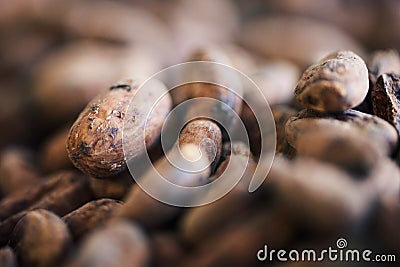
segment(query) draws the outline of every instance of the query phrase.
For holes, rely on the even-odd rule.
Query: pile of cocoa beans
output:
[[[17,0],[0,2],[0,267],[123,267],[294,266],[364,266],[360,261],[336,262],[326,258],[320,262],[299,261],[283,262],[276,257],[262,261],[257,254],[266,246],[272,250],[311,249],[318,251],[335,246],[338,239],[345,239],[350,249],[371,250],[376,255],[393,255],[392,262],[371,262],[370,266],[397,266],[400,259],[400,87],[400,11],[399,1],[342,1],[282,0],[278,1],[210,0],[196,1],[82,0]],[[170,91],[161,81],[145,93],[145,102],[136,108],[134,119],[127,119],[128,107],[146,79],[164,68],[188,61],[218,62],[233,67],[252,79],[269,104],[275,125],[276,146],[270,171],[256,192],[249,193],[249,183],[259,163],[263,136],[257,120],[249,104],[225,87],[201,82],[183,85]],[[175,155],[161,146],[160,133],[169,113],[184,101],[203,97],[222,101],[238,114],[247,131],[249,145],[228,139],[225,133],[236,129],[225,127],[206,117],[189,120],[179,132],[176,143],[186,160],[201,158],[208,167],[195,175],[168,171],[169,158]],[[156,171],[179,186],[197,186],[217,180],[231,162],[240,162],[236,167],[244,176],[229,193],[212,203],[197,207],[177,207],[163,203],[150,196],[136,183],[128,169],[128,162],[148,153]],[[188,108],[187,115],[201,110],[211,117],[224,115],[224,111],[214,106],[193,106]],[[145,144],[140,144],[138,136],[123,141],[124,130],[146,129]],[[153,114],[144,122],[142,108],[157,102]],[[243,88],[243,95],[252,94],[247,88]],[[159,102],[156,95],[164,93],[164,97]],[[126,141],[130,149],[123,149]]]

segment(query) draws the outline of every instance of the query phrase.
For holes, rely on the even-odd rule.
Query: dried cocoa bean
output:
[[[171,102],[168,96],[164,97],[159,103],[156,108],[147,121],[143,116],[148,115],[138,110],[133,120],[125,117],[129,105],[139,88],[138,82],[133,80],[126,80],[111,87],[110,91],[92,100],[81,113],[70,130],[67,146],[68,155],[76,167],[93,177],[98,178],[106,178],[117,174],[126,169],[126,162],[144,153],[141,148],[141,137],[142,132],[138,133],[137,129],[146,126],[146,146],[150,147],[158,137],[167,114],[170,109]],[[123,151],[122,130],[126,121],[131,125],[125,127],[125,131],[132,131],[132,136],[128,146],[131,150],[127,151]],[[150,106],[156,103],[158,96],[153,92],[149,91],[147,100]],[[157,83],[152,90],[163,93],[166,89],[161,83]]]
[[[326,112],[331,113],[344,111],[355,107],[361,103],[367,94],[369,86],[368,74],[368,70],[363,60],[357,55],[350,51],[339,51],[330,54],[324,58],[317,64],[310,66],[302,75],[295,89],[295,95],[297,99],[305,108],[309,108],[321,112]]]
[[[56,215],[51,212],[41,209],[29,212],[19,221],[14,230],[9,244],[15,249],[20,266],[36,266],[45,267],[58,266],[66,255],[71,244],[71,237],[67,227],[63,221]]]
[[[113,212],[122,205],[122,202],[116,200],[110,199],[100,199],[93,201],[89,202],[75,210],[62,217],[62,219],[68,227],[74,239],[80,239],[90,231],[96,227],[98,227],[105,223],[109,219],[110,219]]]
[[[390,155],[395,149],[398,143],[398,135],[394,127],[379,117],[352,110],[348,110],[341,114],[327,115],[320,114],[309,110],[302,110],[297,116],[290,118],[287,122],[285,127],[287,139],[290,145],[297,149],[298,145],[298,141],[299,137],[307,133],[320,131],[321,129],[328,128],[335,132],[338,131],[349,130],[354,131],[361,136],[368,138],[371,143],[375,143],[384,154]]]

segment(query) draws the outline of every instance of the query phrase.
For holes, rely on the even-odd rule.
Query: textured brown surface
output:
[[[374,113],[381,118],[385,120],[394,126],[400,134],[400,76],[395,74],[383,74],[379,76],[375,87],[371,94]]]
[[[317,64],[310,66],[302,75],[295,89],[294,93],[297,99],[304,107],[323,112],[340,112],[354,107],[360,104],[366,96],[369,87],[368,70],[363,60],[357,55],[350,51],[340,51],[328,55]]]
[[[149,147],[154,143],[160,132],[165,118],[170,108],[170,98],[167,96],[160,101],[156,109],[147,121],[144,119],[134,119],[137,117],[144,116],[139,109],[134,109],[133,119],[126,116],[130,102],[137,92],[139,86],[138,81],[130,80],[126,80],[114,86],[106,93],[91,101],[81,113],[70,130],[67,146],[68,154],[74,165],[85,173],[97,178],[106,178],[114,175],[126,169],[126,160],[132,159],[136,156],[144,153],[139,145],[143,132],[137,131],[144,128],[146,122],[146,146]],[[132,150],[126,151],[123,150],[123,131],[125,122],[127,125],[124,130],[132,130],[134,135],[132,136],[128,146]],[[149,104],[153,105],[157,101],[151,91],[147,92]],[[151,90],[164,90],[162,86]]]
[[[179,145],[183,146],[187,144],[193,144],[206,153],[209,161],[214,162],[214,164],[218,162],[221,154],[222,144],[222,136],[221,131],[216,123],[215,123],[210,120],[198,119],[190,122],[184,127],[179,136]]]

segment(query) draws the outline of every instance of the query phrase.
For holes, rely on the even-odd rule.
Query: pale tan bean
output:
[[[344,111],[348,109],[353,108],[360,104],[364,99],[367,94],[369,86],[368,70],[363,60],[357,55],[350,51],[340,51],[330,54],[316,64],[311,66],[304,72],[296,86],[294,93],[298,101],[306,108],[312,109],[320,112],[331,113]]]

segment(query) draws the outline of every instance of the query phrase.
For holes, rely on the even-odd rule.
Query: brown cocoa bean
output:
[[[45,267],[58,266],[66,255],[71,244],[71,237],[67,227],[63,221],[56,215],[51,212],[41,209],[29,212],[19,221],[14,230],[9,244],[15,249],[19,264],[22,266],[38,266]]]
[[[209,120],[198,119],[190,122],[183,128],[179,136],[179,145],[184,146],[190,144],[194,145],[199,146],[199,149],[206,152],[209,161],[214,163],[214,164],[218,163],[221,154],[222,144],[222,134],[217,124]]]
[[[89,202],[75,210],[62,217],[62,219],[68,227],[70,231],[72,236],[75,240],[80,239],[93,229],[102,225],[109,219],[110,219],[113,212],[122,205],[122,202],[116,200],[110,199],[100,199],[93,201]]]
[[[329,128],[333,131],[338,131],[349,130],[354,131],[361,136],[365,136],[371,143],[375,143],[384,154],[390,155],[396,147],[398,142],[398,135],[394,127],[379,117],[352,110],[348,110],[341,114],[327,115],[320,114],[309,110],[302,110],[297,116],[290,118],[287,122],[285,127],[287,139],[290,145],[297,149],[298,145],[298,139],[303,135],[310,132],[317,132],[325,128]]]
[[[355,107],[361,103],[367,94],[369,86],[368,74],[368,70],[363,60],[357,55],[350,51],[339,51],[330,54],[324,58],[317,64],[311,66],[304,72],[295,88],[295,95],[297,99],[305,108],[309,108],[321,112],[340,112]]]
[[[129,105],[139,88],[139,83],[134,80],[126,80],[113,86],[107,93],[103,94],[91,101],[81,113],[70,130],[67,146],[68,155],[76,167],[93,177],[98,178],[106,178],[117,174],[126,169],[126,162],[144,153],[141,148],[141,134],[143,133],[136,130],[146,126],[146,146],[150,147],[158,137],[167,114],[170,109],[171,102],[168,96],[164,97],[159,103],[156,108],[147,121],[142,117],[146,115],[141,113],[141,110],[137,110],[134,120],[125,117]],[[132,131],[131,141],[128,139],[130,151],[123,151],[122,130],[125,124],[130,124],[125,127],[125,131]],[[149,104],[157,103],[158,96],[153,92],[147,91]],[[161,83],[157,83],[152,90],[163,93],[166,89]]]
[[[317,159],[335,164],[340,167],[349,172],[355,176],[365,176],[371,171],[380,158],[383,158],[385,155],[377,145],[364,136],[357,131],[348,130],[347,128],[339,130],[335,128],[325,127],[327,128],[319,129],[315,132],[311,131],[303,134],[297,139],[296,155],[312,157]]]

